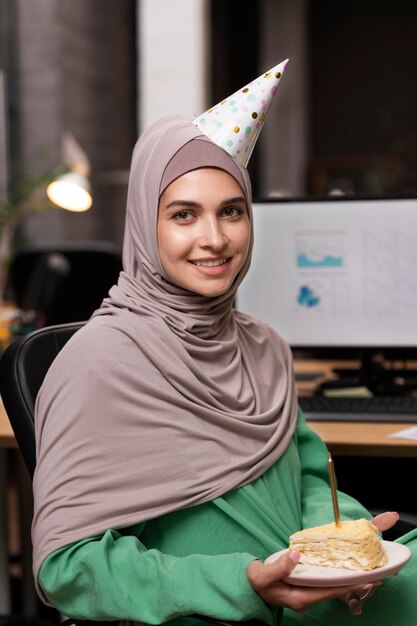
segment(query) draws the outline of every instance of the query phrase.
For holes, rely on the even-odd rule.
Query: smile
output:
[[[216,259],[214,260],[196,261],[192,261],[193,264],[198,266],[205,267],[214,267],[226,264],[228,259]]]

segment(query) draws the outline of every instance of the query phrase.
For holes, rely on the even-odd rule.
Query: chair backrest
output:
[[[34,420],[34,410],[36,397],[47,371],[61,349],[73,335],[77,331],[86,323],[84,321],[75,323],[65,324],[42,328],[12,342],[2,355],[0,362],[0,393],[18,444],[25,462],[31,475],[33,475],[36,463]]]
[[[107,296],[109,290],[117,281],[123,265],[120,250],[109,242],[89,242],[76,244],[59,244],[48,246],[30,246],[17,251],[11,261],[6,288],[6,298],[14,302],[21,310],[37,310],[47,326],[85,320],[89,318],[95,309],[99,308],[103,299]]]

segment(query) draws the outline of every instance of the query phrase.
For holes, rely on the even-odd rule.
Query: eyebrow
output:
[[[164,207],[166,209],[177,207],[188,207],[186,206],[197,208],[203,206],[199,203],[194,201],[186,200],[174,200]],[[246,199],[242,196],[238,196],[229,198],[222,201],[221,206],[233,203],[237,203],[242,202],[246,204]]]

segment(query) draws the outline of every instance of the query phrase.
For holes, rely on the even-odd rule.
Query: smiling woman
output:
[[[184,174],[170,184],[160,196],[157,227],[158,244],[161,263],[169,279],[177,285],[205,296],[216,296],[225,293],[230,287],[241,269],[248,255],[250,240],[250,225],[246,202],[242,190],[236,180],[225,171],[215,168],[202,168]]]
[[[99,310],[65,346],[49,370],[36,402],[37,464],[34,480],[34,567],[39,594],[66,615],[89,620],[123,620],[159,624],[176,618],[175,626],[189,625],[188,616],[202,615],[236,621],[253,619],[289,626],[305,608],[307,623],[317,602],[322,614],[316,624],[349,626],[352,617],[342,602],[324,602],[350,593],[349,610],[360,611],[370,589],[352,583],[345,587],[292,587],[285,581],[301,557],[297,551],[282,555],[272,564],[263,563],[268,555],[288,546],[289,535],[303,528],[326,523],[333,515],[325,446],[309,428],[297,406],[290,347],[269,325],[234,308],[235,295],[249,268],[253,242],[250,180],[245,165],[260,125],[248,139],[233,122],[231,136],[216,143],[190,119],[170,115],[145,130],[135,147],[130,174],[122,273]],[[222,113],[228,119],[239,95],[252,121],[259,118],[267,91],[273,95],[283,64],[244,88],[225,108],[226,101],[199,122],[211,134]],[[398,621],[398,604],[376,593],[371,602],[376,617],[372,624],[393,623],[410,626],[409,617],[415,609],[415,581],[401,572],[387,589],[394,595],[401,584],[403,614],[408,620]],[[372,517],[359,503],[339,493],[341,518]],[[394,524],[398,516],[388,513],[373,521],[381,531]],[[247,107],[249,89],[260,90],[259,111]]]

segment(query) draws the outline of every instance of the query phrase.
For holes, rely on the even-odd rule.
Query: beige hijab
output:
[[[129,187],[124,248],[124,271],[102,306],[84,328],[73,337],[54,362],[38,395],[36,413],[37,465],[34,480],[34,513],[33,532],[35,580],[44,558],[59,547],[113,528],[121,528],[213,499],[260,476],[285,451],[295,427],[296,405],[290,349],[268,326],[232,308],[238,286],[249,266],[249,257],[229,292],[213,299],[190,292],[170,282],[161,267],[156,236],[157,207],[161,191],[180,174],[201,166],[218,167],[232,175],[243,189],[250,210],[250,185],[247,173],[228,154],[209,141],[188,119],[176,117],[164,118],[143,134],[134,150]]]

